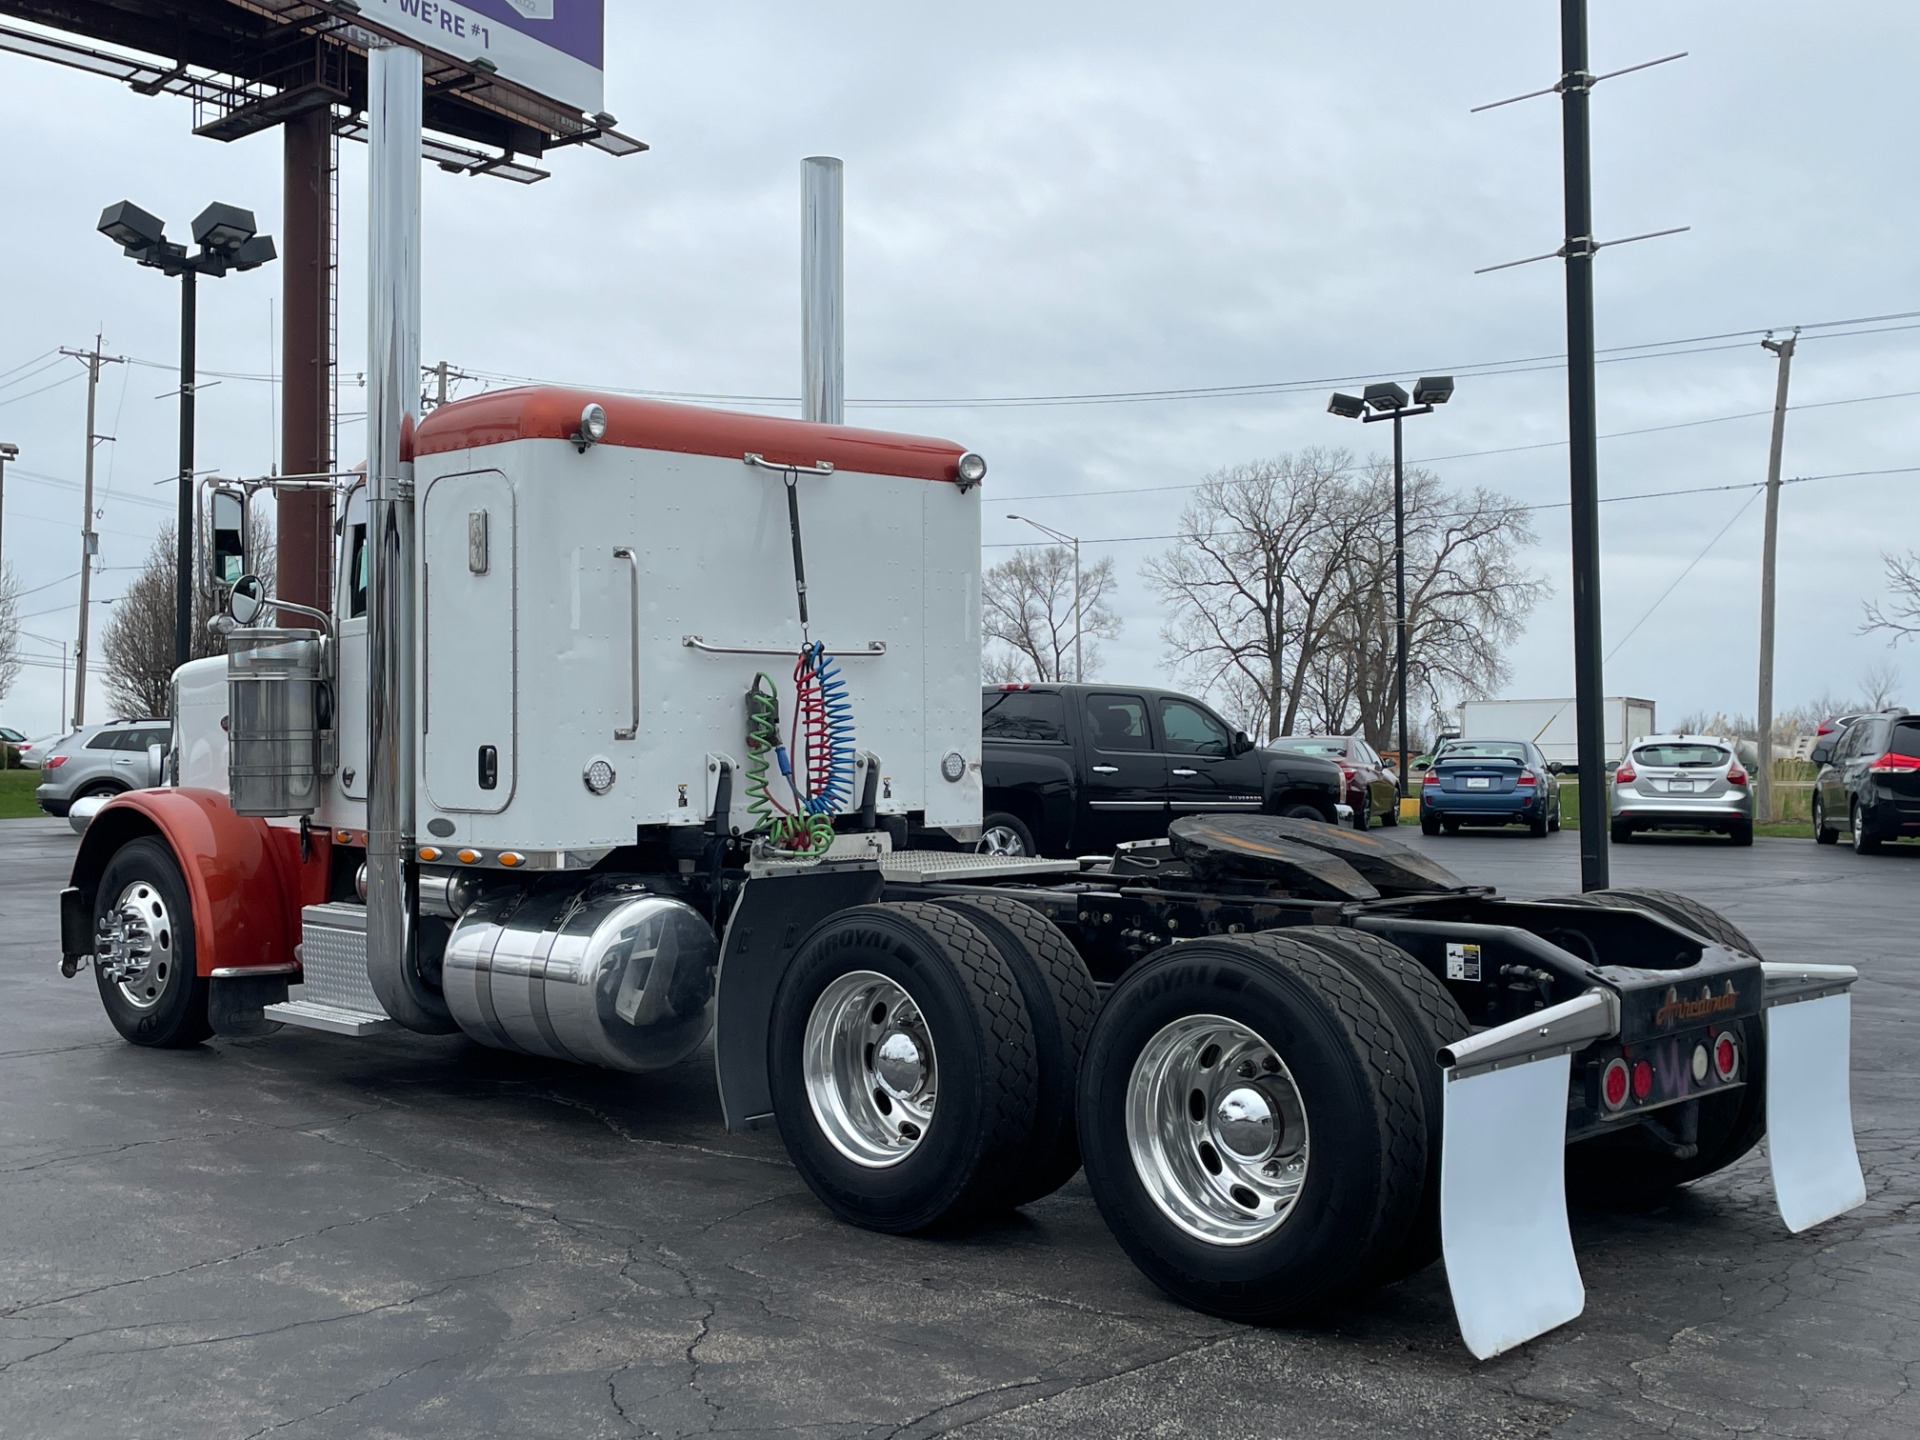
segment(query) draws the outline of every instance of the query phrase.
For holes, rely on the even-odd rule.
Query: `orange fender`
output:
[[[213,970],[284,964],[294,961],[302,906],[326,900],[331,838],[324,828],[308,831],[308,859],[302,862],[300,832],[234,813],[225,794],[207,789],[155,788],[127,792],[106,803],[86,828],[70,882],[81,891],[85,913],[91,915],[98,881],[113,853],[132,839],[155,834],[169,845],[185,877],[193,913],[197,975],[208,976]]]

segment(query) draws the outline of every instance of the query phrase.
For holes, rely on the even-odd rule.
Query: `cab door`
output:
[[[431,805],[443,811],[490,814],[504,811],[513,799],[517,773],[517,691],[515,495],[503,473],[492,470],[435,478],[421,508],[420,534],[423,656],[420,707],[426,793]]]
[[[1237,752],[1233,734],[1224,722],[1190,699],[1168,696],[1157,699],[1161,745],[1168,767],[1170,815],[1234,811],[1251,812],[1261,809],[1263,777],[1258,757],[1251,749]]]
[[[1081,694],[1081,718],[1086,760],[1082,784],[1085,803],[1082,832],[1074,838],[1077,847],[1100,851],[1124,841],[1163,837],[1168,820],[1166,759],[1157,749],[1146,697],[1135,693],[1092,691]]]

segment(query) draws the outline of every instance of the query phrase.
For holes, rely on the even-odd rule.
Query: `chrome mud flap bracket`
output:
[[[1456,1042],[1437,1057],[1445,1070],[1441,1194],[1442,1250],[1462,1340],[1477,1359],[1489,1359],[1575,1318],[1584,1310],[1585,1292],[1572,1244],[1565,1197],[1564,1164],[1571,1055],[1621,1029],[1618,996],[1596,989],[1574,999]]]
[[[1768,1156],[1778,1209],[1789,1230],[1797,1233],[1863,1204],[1867,1193],[1855,1143],[1850,1100],[1850,989],[1859,974],[1852,966],[1762,963],[1767,1046],[1766,1103]]]

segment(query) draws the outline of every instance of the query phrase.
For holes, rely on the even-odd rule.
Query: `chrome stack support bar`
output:
[[[418,408],[421,300],[420,171],[424,65],[420,53],[393,45],[372,49],[368,62],[369,174],[368,471],[371,568],[368,637],[368,823],[366,972],[374,993],[390,1017],[410,1030],[447,1034],[457,1029],[441,996],[425,987],[417,968],[417,873],[413,853],[416,794],[416,673],[415,518],[411,466],[402,459],[403,433]]]

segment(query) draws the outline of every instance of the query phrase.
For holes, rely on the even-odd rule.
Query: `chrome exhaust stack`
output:
[[[839,425],[844,421],[844,321],[843,162],[837,158],[817,156],[803,160],[802,247],[803,420]]]
[[[368,823],[366,970],[371,988],[388,1015],[409,1030],[448,1034],[458,1029],[442,996],[424,984],[418,968],[418,878],[414,852],[416,789],[416,674],[415,515],[411,463],[403,460],[403,431],[412,423],[418,403],[421,299],[420,180],[424,62],[417,51],[391,46],[372,49],[368,59],[369,195],[368,469],[371,568],[368,634]]]

